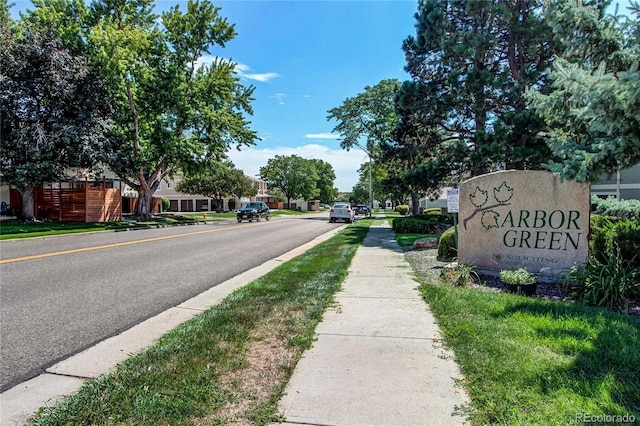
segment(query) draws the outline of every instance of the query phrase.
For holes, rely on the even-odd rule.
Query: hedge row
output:
[[[396,233],[405,234],[437,234],[441,233],[453,223],[450,216],[439,214],[424,214],[409,217],[395,218],[393,221],[393,229]]]

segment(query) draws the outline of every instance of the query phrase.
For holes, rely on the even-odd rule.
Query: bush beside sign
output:
[[[542,171],[500,171],[470,179],[460,184],[458,262],[473,265],[481,269],[494,270],[525,268],[531,272],[552,275],[563,275],[574,265],[585,263],[588,252],[588,243],[590,200],[589,184],[561,180],[551,173]]]

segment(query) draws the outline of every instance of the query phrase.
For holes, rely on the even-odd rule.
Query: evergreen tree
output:
[[[542,0],[526,0],[515,2],[484,0],[424,0],[419,5],[415,35],[405,40],[403,47],[407,61],[406,69],[412,77],[412,84],[405,87],[405,100],[400,102],[405,137],[412,137],[424,144],[424,154],[430,163],[430,167],[419,166],[416,171],[441,169],[438,176],[457,175],[459,180],[500,168],[536,169],[542,167],[542,161],[549,158],[549,150],[538,135],[541,123],[534,112],[529,109],[524,94],[526,87],[540,85],[551,59],[552,45],[546,40],[549,30],[541,16]]]
[[[640,60],[640,5],[636,1],[632,4],[629,16],[608,15],[604,12],[610,2],[552,2],[546,12],[555,38],[564,48],[555,61],[549,76],[550,84],[544,91],[538,92],[531,90],[528,94],[538,112],[546,121],[548,132],[548,143],[561,161],[551,162],[551,169],[565,178],[581,181],[597,181],[602,174],[612,174],[619,170],[640,163],[640,74],[638,67]]]

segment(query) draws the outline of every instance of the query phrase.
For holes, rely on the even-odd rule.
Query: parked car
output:
[[[263,217],[268,221],[270,218],[270,210],[266,203],[262,201],[257,201],[255,202],[243,203],[241,207],[237,212],[237,222],[239,223],[247,219],[251,223],[254,219],[259,222]]]
[[[355,210],[351,208],[350,204],[335,204],[331,207],[329,216],[330,218],[330,222],[335,222],[338,220],[343,220],[350,223],[355,220]]]
[[[355,207],[355,214],[358,215],[369,215],[369,209],[366,205],[362,204],[357,204]]]

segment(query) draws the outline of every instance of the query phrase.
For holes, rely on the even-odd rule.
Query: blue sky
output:
[[[261,139],[252,148],[244,148],[239,152],[234,149],[228,154],[236,166],[250,176],[258,176],[260,167],[276,155],[298,155],[305,158],[321,159],[333,165],[337,177],[334,185],[341,191],[350,191],[358,179],[358,167],[369,159],[361,150],[347,152],[339,148],[338,135],[330,134],[336,123],[327,121],[327,111],[342,104],[345,99],[354,96],[383,79],[390,78],[405,80],[409,77],[403,70],[405,62],[401,47],[404,39],[415,32],[414,27],[418,0],[211,0],[221,9],[219,13],[235,26],[237,36],[223,48],[216,47],[210,52],[211,56],[234,60],[242,84],[255,86],[251,129],[256,131]],[[159,13],[177,4],[186,9],[186,0],[156,0],[155,12]],[[14,0],[13,13],[33,7],[30,1]]]
[[[255,86],[252,125],[261,139],[253,148],[230,152],[231,160],[248,175],[253,176],[259,174],[259,168],[276,155],[298,155],[305,158],[317,158],[332,164],[337,176],[335,186],[341,191],[350,191],[358,178],[357,170],[368,157],[360,150],[347,152],[339,148],[338,135],[330,133],[336,123],[327,121],[327,111],[342,104],[346,98],[354,96],[385,78],[408,79],[403,69],[405,62],[401,46],[404,39],[414,32],[414,14],[417,10],[417,1],[234,1],[216,1],[221,8],[220,14],[236,25],[237,37],[224,48],[211,54],[231,59],[239,64],[238,71],[243,83]]]

